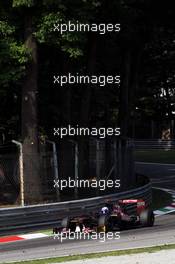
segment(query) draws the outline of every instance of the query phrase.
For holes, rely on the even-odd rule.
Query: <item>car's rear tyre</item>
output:
[[[121,216],[120,215],[113,217],[114,216],[110,217],[109,216],[108,222],[108,226],[111,232],[112,231],[113,231],[117,229],[117,230],[121,230],[125,229],[125,223],[121,220]]]
[[[140,218],[140,222],[142,226],[145,226],[150,227],[154,225],[154,221],[155,219],[153,211],[149,209],[144,210],[142,213],[141,211]]]

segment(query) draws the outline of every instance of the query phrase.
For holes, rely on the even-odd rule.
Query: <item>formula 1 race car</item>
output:
[[[70,232],[77,232],[88,233],[97,232],[98,226],[98,217],[95,216],[97,215],[92,216],[88,215],[80,215],[82,216],[72,217],[67,217],[63,218],[61,222],[61,226],[57,228],[53,228],[53,234],[56,234]]]
[[[154,215],[153,211],[146,206],[144,200],[140,199],[129,199],[125,200],[120,200],[114,203],[110,202],[107,203],[102,207],[100,211],[90,215],[84,215],[73,217],[66,217],[62,220],[60,228],[53,228],[53,233],[56,234],[63,232],[82,232],[86,233],[97,232],[104,232],[113,231],[117,229],[122,230],[130,227],[139,226],[153,226],[154,222]]]
[[[149,227],[153,226],[154,222],[154,214],[152,210],[145,205],[145,201],[141,199],[128,199],[126,200],[120,200],[109,209],[111,210],[102,211],[102,213],[98,221],[98,226],[102,228],[105,232],[110,231],[117,229],[121,229],[120,230],[140,225],[141,226],[145,226]],[[108,208],[107,205],[106,208]]]

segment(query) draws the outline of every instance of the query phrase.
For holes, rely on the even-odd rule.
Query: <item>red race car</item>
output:
[[[126,199],[124,200],[120,200],[114,203],[108,201],[99,211],[91,214],[77,216],[75,217],[65,217],[62,221],[60,227],[53,228],[53,233],[58,234],[62,232],[66,233],[67,232],[81,232],[85,233],[98,232],[104,231],[103,232],[113,231],[117,229],[121,230],[127,228],[138,225],[145,226],[153,226],[154,222],[154,215],[153,211],[146,206],[144,200],[140,199]]]
[[[107,232],[112,230],[119,229],[121,230],[127,228],[134,226],[140,225],[143,226],[153,226],[154,222],[154,214],[152,210],[150,208],[146,207],[145,201],[141,199],[123,199],[125,200],[120,200],[113,204],[111,203],[106,204],[101,210],[101,214],[99,218],[98,225],[100,227]]]
[[[75,232],[88,233],[97,232],[98,226],[98,216],[97,218],[95,213],[93,217],[93,215],[84,215],[73,217],[67,217],[63,218],[62,222],[60,227],[53,228],[53,234],[65,233],[68,232]]]

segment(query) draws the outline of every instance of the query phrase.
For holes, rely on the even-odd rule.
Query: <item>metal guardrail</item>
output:
[[[135,141],[133,142],[136,150],[146,150],[153,149],[172,150],[174,149],[175,151],[175,140],[166,140],[158,139],[154,139],[148,140],[150,139],[139,140],[135,139],[137,140],[133,140]]]
[[[17,232],[24,230],[33,230],[37,228],[43,228],[54,227],[59,225],[62,218],[66,216],[74,216],[80,214],[91,213],[92,211],[99,210],[100,207],[104,205],[105,201],[108,199],[115,201],[119,199],[140,198],[145,199],[146,205],[150,205],[152,201],[151,183],[147,183],[146,185],[125,192],[97,197],[79,200],[64,202],[54,203],[42,205],[35,205],[23,207],[4,208],[0,209],[0,234],[8,233],[16,231]]]

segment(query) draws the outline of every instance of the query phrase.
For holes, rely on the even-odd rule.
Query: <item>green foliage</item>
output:
[[[43,5],[44,7],[53,9],[54,7],[58,10],[66,11],[67,9],[66,1],[58,0],[43,0]]]
[[[60,39],[56,37],[55,39],[53,30],[54,26],[54,23],[58,22],[59,23],[63,23],[65,20],[64,15],[59,12],[56,13],[43,14],[39,20],[37,26],[37,30],[35,34],[35,35],[40,43],[47,43],[52,45],[54,42],[55,44],[56,45],[60,43]]]
[[[26,7],[30,7],[34,6],[34,0],[13,0],[13,7],[19,7],[23,6]]]
[[[1,57],[0,64],[0,69],[1,67],[0,76],[0,87],[9,87],[10,83],[16,82],[20,80],[23,75],[24,77],[25,71],[25,66],[28,60],[27,53],[27,51],[24,45],[16,42],[6,43],[2,43],[2,41],[0,41],[0,49],[1,47],[0,56]]]
[[[17,63],[21,65],[25,64],[25,62],[26,64],[28,60],[27,53],[28,53],[26,48],[24,44],[20,44],[16,42],[14,42],[10,44],[9,49],[9,53],[10,57],[14,60],[16,60]]]
[[[25,66],[29,58],[27,51],[23,43],[20,42],[15,39],[15,26],[10,24],[6,21],[0,21],[0,37],[1,35],[0,44],[0,69],[1,67],[0,76],[0,85],[1,89],[4,87],[9,87],[10,83],[17,82],[25,73]]]
[[[68,46],[66,46],[66,45],[62,47],[62,50],[68,53],[71,59],[72,58],[76,58],[80,56],[83,56],[83,51],[81,49],[77,48],[72,48]]]
[[[54,24],[59,24],[63,23],[67,24],[69,22],[68,21],[65,16],[62,12],[58,12],[56,13],[50,13],[42,16],[40,21],[39,21],[35,35],[37,39],[40,43],[48,43],[46,44],[55,46],[63,51],[67,53],[70,58],[78,58],[78,57],[83,55],[83,51],[81,47],[81,44],[83,40],[82,35],[81,33],[73,32],[66,32],[62,35],[58,32],[54,32]],[[71,21],[73,23],[77,21]]]
[[[8,37],[10,35],[15,32],[15,27],[10,25],[5,21],[0,21],[0,36],[4,37]]]
[[[161,89],[164,85],[168,84],[168,88],[171,93],[171,99],[175,99],[174,78],[175,45],[174,42],[175,33],[171,24],[166,27],[161,25],[161,19],[166,20],[160,15],[166,13],[171,14],[172,10],[168,5],[160,6],[161,13],[153,3],[155,1],[137,0],[108,1],[100,0],[2,0],[0,5],[0,95],[6,95],[7,90],[11,91],[13,86],[18,92],[22,86],[22,80],[26,72],[26,66],[30,59],[30,50],[26,50],[24,43],[24,35],[25,19],[31,12],[33,23],[33,32],[38,42],[39,60],[39,87],[41,91],[38,96],[40,104],[39,109],[44,118],[40,118],[42,125],[49,129],[53,124],[61,122],[66,119],[64,115],[64,105],[70,108],[70,119],[73,123],[80,119],[80,107],[84,90],[79,85],[71,86],[69,90],[64,92],[59,89],[53,89],[54,94],[52,99],[50,93],[51,78],[54,72],[74,71],[82,73],[86,73],[90,63],[94,63],[93,71],[100,74],[116,75],[122,67],[125,59],[122,55],[129,50],[134,59],[138,51],[142,51],[140,54],[142,64],[136,70],[135,59],[132,60],[131,71],[132,78],[128,80],[130,89],[135,89],[132,84],[133,79],[138,78],[138,90],[133,104],[138,107],[138,116],[146,116],[150,118],[155,117],[155,115],[164,117],[167,111],[167,97],[160,97]],[[88,118],[88,123],[98,120],[100,124],[116,124],[119,114],[119,89],[108,85],[103,88],[94,86],[89,101],[91,112]],[[110,33],[105,36],[98,35],[94,46],[89,33],[69,32],[65,32],[61,35],[59,31],[54,31],[54,24],[69,23],[67,21],[85,23],[121,23],[122,29],[119,34],[114,34]],[[45,105],[49,105],[47,115]],[[89,56],[91,49],[95,50]],[[127,77],[123,74],[122,80]],[[167,28],[171,30],[169,34]],[[97,50],[93,47],[97,46]]]

